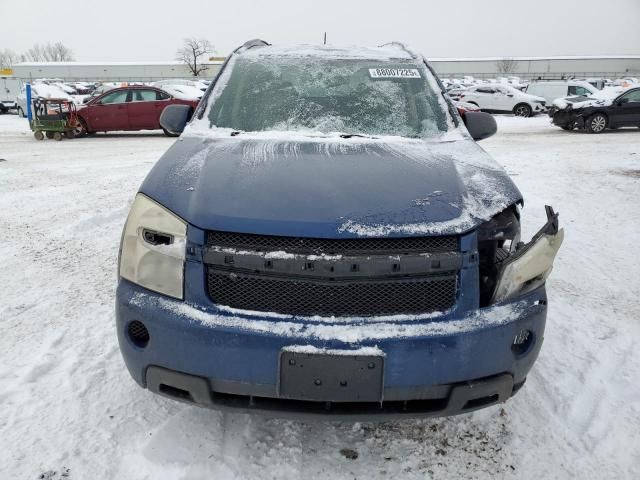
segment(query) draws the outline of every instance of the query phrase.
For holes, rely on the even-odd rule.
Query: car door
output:
[[[496,110],[495,101],[495,87],[482,87],[477,87],[473,95],[473,99],[482,110]]]
[[[508,89],[504,87],[500,86],[496,86],[493,101],[495,106],[495,110],[506,111],[511,111],[515,105],[514,94]]]
[[[612,106],[611,113],[611,123],[622,126],[640,126],[640,89],[634,89],[634,90],[627,92],[618,98]]]
[[[80,111],[80,115],[84,118],[90,131],[106,131],[129,130],[129,124],[127,110],[127,102],[130,98],[130,93],[128,89],[117,89],[109,92]]]
[[[131,130],[151,130],[160,128],[159,121],[160,114],[167,103],[166,99],[164,100],[159,100],[160,90],[150,89],[136,89],[132,90],[132,99],[128,106],[129,123]]]

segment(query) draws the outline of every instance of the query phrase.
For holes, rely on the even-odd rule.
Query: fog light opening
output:
[[[530,330],[523,329],[515,336],[511,347],[512,351],[517,355],[521,355],[527,352],[532,344],[534,335]]]
[[[137,347],[144,348],[146,347],[148,343],[150,338],[148,330],[142,322],[135,320],[129,324],[128,329],[128,335],[131,340]]]
[[[527,352],[533,343],[533,334],[530,330],[524,329],[519,332],[513,339],[513,343],[511,345],[511,350],[517,355],[521,355]]]

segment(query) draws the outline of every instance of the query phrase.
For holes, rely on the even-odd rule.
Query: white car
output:
[[[512,113],[517,116],[528,117],[540,113],[546,112],[546,102],[545,98],[528,94],[521,91],[509,85],[501,84],[483,84],[468,88],[459,98],[458,100],[476,105],[483,111],[494,113]]]
[[[204,92],[198,88],[192,86],[184,85],[163,85],[161,88],[172,96],[179,99],[186,100],[200,100],[204,94]]]
[[[157,81],[150,85],[160,87],[162,88],[166,86],[172,85],[179,86],[177,85],[194,87],[204,92],[207,88],[207,84],[202,81],[198,80],[178,79],[167,79],[163,80]]]
[[[32,100],[39,98],[49,98],[62,99],[72,101],[74,101],[74,98],[58,87],[54,85],[42,84],[34,84],[31,88]],[[16,98],[17,112],[22,117],[27,117],[26,87],[22,86],[20,93]]]

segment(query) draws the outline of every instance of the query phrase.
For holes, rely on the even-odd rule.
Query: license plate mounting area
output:
[[[332,351],[308,352],[283,349],[280,355],[279,388],[279,397],[284,398],[312,401],[339,402],[382,402],[384,365],[384,355],[371,355],[351,354],[347,351]]]

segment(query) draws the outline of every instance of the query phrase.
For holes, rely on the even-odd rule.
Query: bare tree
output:
[[[9,49],[0,50],[0,69],[6,69],[11,68],[14,63],[16,63],[19,57],[15,52]]]
[[[61,42],[57,42],[53,44],[47,44],[44,48],[45,60],[51,62],[57,62],[74,61],[73,51],[67,47]]]
[[[496,64],[498,73],[504,74],[508,74],[513,73],[517,70],[518,62],[512,58],[505,57],[497,61]]]
[[[183,62],[189,69],[193,76],[197,76],[208,69],[208,66],[203,64],[200,59],[214,50],[213,45],[208,40],[203,39],[188,38],[184,40],[184,46],[177,51],[176,58],[179,61]]]
[[[74,59],[72,50],[67,47],[61,42],[57,42],[53,44],[49,43],[43,45],[35,44],[21,56],[22,61],[26,61],[41,62],[39,61],[56,62],[73,61]]]

